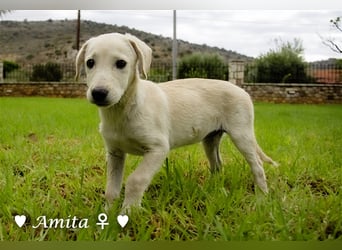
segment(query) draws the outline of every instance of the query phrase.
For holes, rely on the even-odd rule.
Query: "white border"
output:
[[[12,0],[1,0],[0,9],[81,9],[113,9],[117,10],[130,9],[148,9],[152,10],[163,9],[189,9],[194,10],[201,9],[210,10],[219,9],[236,10],[257,9],[274,10],[278,9],[297,10],[318,10],[322,9],[329,10],[334,10],[340,6],[340,0],[259,0],[207,0],[203,1],[197,0],[97,0],[93,1],[81,0]]]

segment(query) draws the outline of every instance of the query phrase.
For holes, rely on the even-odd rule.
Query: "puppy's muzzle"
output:
[[[94,103],[99,106],[106,106],[108,105],[108,101],[106,100],[109,92],[108,91],[107,89],[98,87],[99,88],[94,88],[91,92],[92,98]]]

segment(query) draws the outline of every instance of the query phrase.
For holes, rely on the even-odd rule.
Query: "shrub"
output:
[[[299,39],[295,39],[293,43],[287,42],[278,41],[277,47],[275,50],[271,50],[264,55],[262,55],[255,60],[254,65],[257,71],[256,74],[256,82],[273,83],[283,83],[287,82],[298,83],[312,82],[314,80],[308,76],[306,72],[307,64],[301,55],[304,50],[301,42]]]
[[[3,70],[3,77],[6,78],[6,75],[11,72],[15,70],[19,69],[19,65],[17,63],[8,61],[3,61],[4,66],[2,67],[4,67]]]
[[[45,64],[38,64],[33,66],[33,70],[32,75],[30,79],[32,81],[59,81],[62,79],[63,75],[59,64],[55,63],[49,63]]]
[[[19,65],[16,63],[9,61],[3,61],[3,78],[5,79],[8,74],[13,71],[19,69]]]
[[[194,78],[192,77],[200,78],[215,79],[228,80],[228,66],[220,56],[216,54],[208,54],[196,53],[184,57],[179,61],[178,66],[177,74],[178,78]]]

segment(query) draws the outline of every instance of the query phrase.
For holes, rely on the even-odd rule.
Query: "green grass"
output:
[[[221,149],[224,165],[220,173],[211,175],[201,145],[188,146],[172,151],[160,172],[156,175],[144,196],[143,209],[133,210],[126,228],[121,229],[116,220],[123,198],[116,202],[109,215],[110,224],[103,231],[96,224],[98,214],[104,212],[105,154],[102,140],[98,130],[99,120],[96,107],[81,99],[15,98],[0,98],[1,119],[0,124],[0,240],[161,240],[313,240],[342,239],[342,168],[341,154],[342,150],[342,105],[280,105],[259,103],[255,105],[256,121],[255,128],[259,143],[267,154],[280,163],[280,167],[265,166],[270,192],[267,196],[255,189],[249,167],[227,137],[223,139]],[[44,214],[49,218],[69,218],[75,216],[80,219],[88,218],[89,229],[57,229],[31,228],[37,224],[36,218]],[[140,162],[140,157],[131,156],[127,158],[125,178]],[[12,219],[18,214],[25,214],[28,218],[26,224],[20,229]]]

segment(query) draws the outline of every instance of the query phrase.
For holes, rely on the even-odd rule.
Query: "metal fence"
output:
[[[340,84],[342,83],[342,67],[335,64],[312,64],[307,67],[307,74],[312,77],[313,77],[316,83]]]
[[[29,65],[31,64],[20,65],[15,69],[9,70],[3,69],[3,78],[0,77],[0,81],[7,83],[24,82],[50,81],[69,82],[74,82],[75,71],[75,67],[74,63],[55,63],[54,70],[50,72],[43,72],[45,67],[37,67],[37,65]],[[308,64],[306,70],[307,75],[312,79],[309,83],[319,83],[338,84],[342,84],[342,68],[334,64]],[[156,82],[162,82],[172,80],[172,64],[171,63],[152,63],[148,79]],[[245,66],[245,71],[244,82],[252,83],[255,82],[257,71],[252,71],[250,67],[248,73]],[[227,75],[228,63],[226,68],[221,68],[222,72],[217,75],[225,75],[228,81],[228,73]],[[51,78],[51,74],[56,75]],[[58,72],[58,77],[55,77]],[[83,75],[83,81],[84,79],[84,73]],[[285,82],[289,84],[289,81]],[[207,66],[206,70],[208,70]]]
[[[18,68],[13,70],[6,70],[4,67],[3,74],[3,82],[7,83],[18,82],[29,82],[46,81],[69,82],[74,81],[75,73],[75,65],[70,63],[59,64],[57,63],[52,63],[53,70],[46,66],[49,64],[39,64],[31,65],[33,64],[18,65]]]
[[[258,70],[254,64],[250,63],[245,65],[244,82],[249,83],[255,83],[260,82],[259,78],[276,78],[276,81],[272,80],[268,81],[276,83],[278,82],[285,83],[307,83],[330,84],[342,84],[342,67],[337,64],[325,64],[309,63],[303,66],[303,68],[296,68],[291,72],[282,72],[282,74],[272,72],[272,67],[268,73],[273,74],[273,77],[260,77]],[[301,80],[294,80],[299,79]]]
[[[71,63],[63,64],[59,64],[53,63],[55,71],[50,68],[45,67],[48,64],[29,65],[31,64],[22,65],[18,65],[18,68],[9,72],[4,71],[3,76],[3,82],[7,83],[24,82],[33,82],[46,81],[51,82],[55,81],[60,82],[71,82],[75,81],[75,65]],[[214,67],[211,65],[207,66],[203,66],[202,68],[190,68],[188,73],[181,77],[185,78],[193,76],[197,77],[206,78],[214,78],[228,80],[228,64],[225,68],[219,67]],[[160,63],[152,63],[150,70],[148,74],[148,79],[155,82],[163,82],[172,80],[172,63]],[[84,72],[82,72],[80,79],[85,80]]]
[[[7,72],[4,68],[3,73],[2,82],[6,83],[29,82],[49,81],[50,82],[75,82],[75,64],[71,63],[64,63],[60,64],[56,63],[53,63],[55,71],[51,71],[45,66],[48,64],[38,64],[34,65],[30,64],[20,65],[15,69],[7,70]],[[160,82],[167,81],[172,79],[172,65],[167,63],[159,64],[153,63],[150,70],[149,75],[149,79],[156,82]],[[86,79],[83,71],[81,77],[81,81]]]

